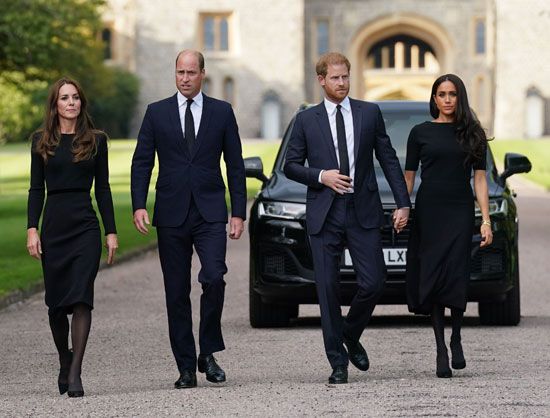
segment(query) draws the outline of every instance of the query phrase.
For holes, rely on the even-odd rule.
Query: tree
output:
[[[108,108],[114,108],[119,95],[124,93],[125,107],[131,111],[137,100],[138,89],[136,77],[125,71],[105,66],[103,62],[103,46],[99,35],[102,29],[101,8],[105,6],[105,0],[2,0],[0,15],[0,94],[16,98],[9,108],[0,112],[0,140],[24,140],[39,123],[48,84],[63,76],[69,76],[79,81],[90,100],[92,116],[99,128],[117,127],[113,135],[127,135],[129,112],[109,112]]]

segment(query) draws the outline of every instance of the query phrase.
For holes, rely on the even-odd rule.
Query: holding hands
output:
[[[407,224],[409,216],[410,210],[410,208],[399,208],[394,211],[392,216],[393,224],[394,229],[399,233],[404,229]]]

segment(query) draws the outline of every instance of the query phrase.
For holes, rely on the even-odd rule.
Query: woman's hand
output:
[[[113,234],[107,234],[106,238],[105,247],[107,248],[108,252],[108,256],[107,263],[109,264],[113,264],[116,250],[118,247],[118,243],[117,234],[111,233]]]
[[[27,231],[27,248],[30,255],[40,261],[41,257],[42,251],[40,239],[38,232],[36,228],[29,228]]]
[[[480,247],[484,247],[489,245],[493,242],[493,237],[492,230],[490,225],[481,225],[480,230],[481,236],[481,240]]]

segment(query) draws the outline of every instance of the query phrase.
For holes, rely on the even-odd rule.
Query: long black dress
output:
[[[421,183],[416,196],[414,217],[407,252],[407,298],[409,311],[420,314],[430,314],[435,303],[464,311],[466,308],[468,283],[470,276],[471,244],[474,225],[474,197],[470,182],[473,169],[485,170],[486,163],[485,152],[483,159],[472,166],[464,164],[466,153],[457,141],[454,123],[425,122],[414,127],[409,135],[405,170],[416,171],[421,162]]]
[[[46,164],[35,150],[38,135],[33,138],[31,157],[31,175],[28,202],[28,228],[37,228],[44,203],[45,185],[47,190],[47,200],[44,208],[41,232],[42,262],[45,286],[45,302],[51,312],[59,309],[71,314],[73,305],[77,303],[84,303],[93,308],[94,282],[99,266],[102,245],[99,223],[92,205],[90,194],[91,187],[95,178],[95,196],[103,222],[105,234],[116,233],[113,205],[109,182],[107,143],[106,135],[96,135],[97,153],[88,160],[73,163],[72,142],[74,135],[63,134],[54,156],[50,156]]]

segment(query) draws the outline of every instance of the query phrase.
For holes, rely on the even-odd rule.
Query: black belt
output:
[[[344,199],[352,199],[354,198],[354,194],[352,191],[351,193],[347,193],[341,194],[337,193],[335,194],[335,198]]]
[[[90,191],[89,189],[83,188],[70,188],[68,189],[48,190],[47,195],[48,196],[65,193],[89,193]]]

